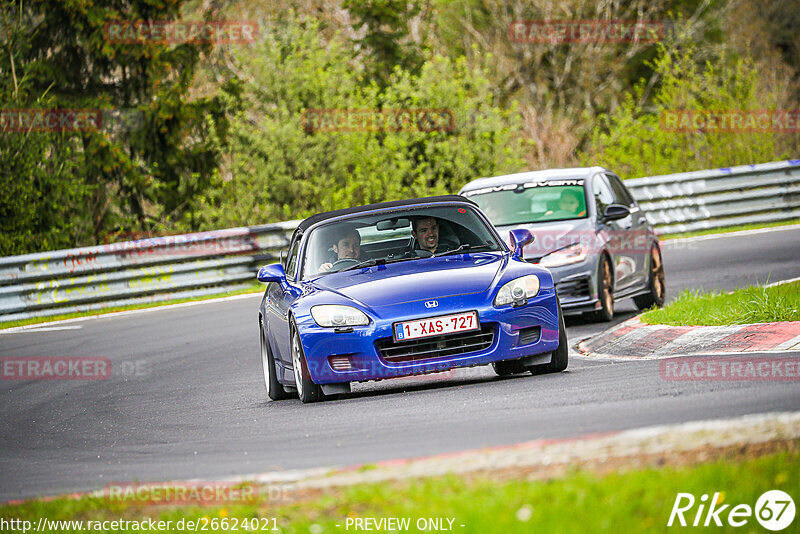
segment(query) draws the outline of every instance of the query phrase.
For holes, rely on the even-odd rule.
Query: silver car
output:
[[[525,247],[523,256],[526,261],[547,267],[553,275],[564,314],[593,313],[597,319],[607,321],[613,317],[615,302],[632,297],[639,310],[663,305],[665,296],[665,279],[658,237],[630,193],[615,174],[601,167],[584,168],[556,169],[477,179],[463,187],[460,194],[476,202],[503,235],[516,228],[529,229],[535,237],[534,242]]]

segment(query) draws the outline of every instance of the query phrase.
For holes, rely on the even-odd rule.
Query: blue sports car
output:
[[[261,354],[267,394],[273,401],[296,395],[304,402],[316,402],[330,395],[350,392],[350,383],[444,371],[457,367],[492,364],[498,375],[557,373],[568,367],[568,349],[565,328],[551,273],[545,268],[521,260],[522,248],[534,238],[527,229],[510,231],[508,246],[474,202],[460,196],[441,196],[376,204],[317,214],[301,222],[293,234],[285,261],[260,268],[257,280],[268,284],[259,308]]]

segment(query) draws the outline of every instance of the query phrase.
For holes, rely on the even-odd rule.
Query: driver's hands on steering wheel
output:
[[[359,260],[355,258],[343,258],[338,260],[333,263],[327,262],[322,264],[319,269],[319,272],[327,272],[334,268],[338,265],[340,269],[346,264],[349,263],[355,264],[359,262]]]

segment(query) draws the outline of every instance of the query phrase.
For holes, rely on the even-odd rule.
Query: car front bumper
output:
[[[554,267],[548,267],[552,275],[565,316],[596,310],[601,307],[597,295],[597,266],[598,256],[590,255],[585,261],[576,264]]]
[[[495,308],[490,301],[476,306],[474,300],[458,296],[438,299],[439,305],[436,309],[414,314],[407,311],[412,305],[396,306],[390,318],[371,315],[371,324],[338,332],[334,329],[319,327],[310,316],[297,317],[298,327],[311,378],[316,384],[327,384],[374,380],[444,371],[452,368],[481,365],[503,360],[516,359],[555,351],[558,347],[558,312],[555,291],[552,287],[542,290],[524,306]],[[491,333],[490,342],[485,335],[478,346],[465,339],[479,337],[476,332],[438,336],[418,341],[393,342],[392,329],[395,322],[452,314],[476,309],[483,333]],[[416,343],[426,343],[419,350],[426,353],[424,359],[404,359],[397,352]],[[389,344],[393,347],[391,359],[386,348]],[[345,361],[349,362],[349,369],[341,363]]]

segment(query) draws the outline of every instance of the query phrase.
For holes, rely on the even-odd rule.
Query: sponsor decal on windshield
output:
[[[564,179],[562,180],[536,181],[535,182],[515,183],[489,187],[468,191],[461,192],[461,195],[466,197],[496,192],[517,190],[518,189],[523,190],[532,188],[543,187],[581,186],[584,186],[585,179]]]

